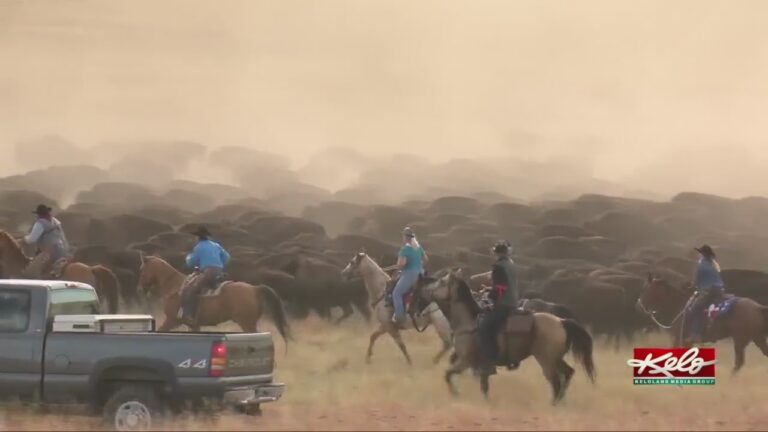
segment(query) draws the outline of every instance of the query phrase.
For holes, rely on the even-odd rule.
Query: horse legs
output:
[[[758,346],[758,347],[765,356],[768,356],[768,344],[766,341],[765,336],[757,336],[753,338],[754,345]]]
[[[408,364],[412,366],[412,362],[405,345],[400,334],[399,330],[393,326],[387,331],[394,340],[398,346],[405,357]]]
[[[438,364],[440,361],[444,356],[450,349],[452,345],[450,341],[444,340],[443,341],[443,347],[441,351],[437,354],[433,360],[433,364]]]
[[[552,405],[556,405],[562,398],[563,394],[563,384],[561,381],[561,371],[559,370],[560,366],[558,363],[547,362],[547,365],[541,362],[545,359],[536,358],[542,369],[543,374],[550,384],[553,392]]]
[[[449,388],[449,390],[452,396],[456,397],[458,396],[458,392],[453,382],[452,377],[464,371],[468,366],[463,360],[459,358],[456,363],[449,368],[445,373],[445,380]],[[486,378],[486,386],[487,384],[487,376]]]
[[[433,360],[433,364],[438,364],[445,354],[450,350],[453,345],[453,336],[452,331],[448,323],[446,322],[434,319],[434,314],[429,314],[430,322],[435,331],[440,338],[443,342],[443,346],[441,351],[435,356]]]
[[[738,372],[744,364],[745,360],[745,349],[749,341],[742,337],[733,337],[734,344],[735,360],[734,368],[732,372],[734,374]]]
[[[562,399],[564,397],[573,375],[575,371],[565,360],[561,358],[557,365],[558,371],[561,375],[563,379],[561,390],[559,395],[558,400]]]
[[[258,332],[257,327],[257,322],[254,320],[248,319],[244,319],[246,320],[240,319],[242,320],[237,320],[235,321],[241,328],[245,333],[254,333]]]
[[[168,332],[173,329],[179,327],[181,324],[179,320],[177,319],[170,318],[166,318],[165,320],[158,330],[158,332]]]
[[[369,345],[366,358],[366,362],[369,363],[371,362],[371,358],[373,354],[373,347],[377,339],[387,331],[381,326],[370,335]]]
[[[621,341],[622,333],[620,329],[615,329],[617,330],[613,330],[612,334],[614,338],[614,352],[619,352],[620,350]]]
[[[480,377],[480,379],[481,391],[485,400],[489,399],[488,398],[489,388],[489,375],[486,373],[482,373]]]

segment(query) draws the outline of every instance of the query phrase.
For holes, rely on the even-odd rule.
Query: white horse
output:
[[[383,333],[389,333],[404,355],[408,363],[411,364],[411,360],[400,334],[400,330],[409,330],[414,329],[422,331],[431,324],[443,342],[442,350],[434,357],[434,363],[438,363],[441,359],[452,347],[452,333],[450,324],[436,303],[431,302],[413,318],[409,317],[403,324],[397,325],[392,322],[393,309],[388,307],[384,298],[386,287],[391,278],[379,265],[364,252],[360,252],[354,256],[346,267],[341,272],[343,277],[348,278],[355,274],[362,277],[376,316],[380,324],[378,328],[371,334],[366,359],[370,364],[375,342]]]

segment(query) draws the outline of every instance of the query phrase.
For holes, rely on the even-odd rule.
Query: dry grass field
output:
[[[501,371],[491,382],[491,399],[487,403],[481,399],[478,382],[468,372],[456,379],[462,396],[456,399],[450,397],[442,377],[448,360],[435,367],[430,362],[440,345],[432,332],[406,334],[406,342],[414,359],[414,366],[408,367],[392,341],[385,337],[379,339],[372,364],[367,365],[364,360],[370,326],[354,321],[340,327],[311,319],[294,325],[297,338],[285,355],[278,335],[277,378],[288,385],[282,401],[264,406],[264,417],[250,417],[226,413],[215,419],[179,418],[167,427],[176,430],[411,430],[683,430],[688,429],[705,430],[764,429],[768,422],[768,362],[754,346],[748,349],[747,364],[740,375],[731,377],[732,353],[730,342],[718,343],[717,385],[699,387],[633,386],[627,360],[632,355],[630,346],[616,352],[605,347],[602,340],[597,341],[595,356],[598,373],[597,385],[592,386],[579,368],[564,403],[557,407],[551,407],[549,388],[534,360],[529,359],[515,372]],[[17,407],[5,409],[0,416],[0,430],[79,430],[100,428],[98,419],[74,415],[48,414]],[[638,346],[664,346],[668,339],[658,335],[637,342]]]

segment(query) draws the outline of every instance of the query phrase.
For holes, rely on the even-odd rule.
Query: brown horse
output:
[[[735,358],[734,373],[738,371],[744,364],[746,347],[751,341],[759,348],[764,355],[768,356],[768,345],[765,340],[768,335],[768,307],[762,305],[749,298],[736,297],[732,308],[723,316],[716,319],[705,332],[704,339],[708,342],[714,342],[731,337],[734,343]],[[673,346],[677,347],[684,346],[683,335],[685,316],[688,302],[693,293],[691,288],[675,286],[665,280],[649,274],[642,294],[636,303],[638,309],[649,316],[660,327],[671,330],[673,338]]]
[[[522,331],[518,328],[513,330],[513,321],[520,324],[520,316],[508,318],[505,331],[499,337],[499,360],[503,363],[513,360],[521,361],[531,356],[537,360],[553,391],[553,404],[559,402],[564,396],[571,379],[575,371],[563,358],[570,349],[584,369],[589,379],[594,383],[595,371],[592,356],[593,341],[588,332],[576,321],[569,319],[562,319],[548,313],[540,312],[521,319],[528,322]],[[462,278],[460,270],[453,270],[440,279],[425,278],[417,287],[417,295],[429,301],[435,301],[449,319],[454,336],[455,351],[451,358],[452,366],[446,371],[445,379],[453,396],[457,394],[451,378],[470,367],[477,369],[479,365],[479,357],[477,335],[477,319],[480,308],[473,298],[470,288]],[[489,376],[482,372],[480,376],[482,393],[487,397],[489,388]]]
[[[110,269],[101,265],[90,266],[80,262],[69,262],[64,267],[61,273],[61,279],[88,284],[94,288],[99,298],[106,298],[108,305],[108,310],[111,315],[117,313],[120,287],[118,279]],[[2,273],[4,278],[21,278],[24,270],[30,262],[30,258],[26,256],[17,242],[11,235],[4,231],[0,231],[0,262],[2,266]]]
[[[236,323],[246,332],[256,332],[258,322],[264,311],[265,305],[269,309],[278,331],[286,342],[291,339],[289,325],[285,314],[283,302],[273,289],[265,285],[254,285],[235,281],[227,283],[219,289],[217,294],[201,297],[198,308],[196,327],[191,331],[199,331],[199,326],[214,326],[230,320]],[[183,325],[178,316],[181,305],[181,290],[185,283],[187,276],[177,270],[161,258],[141,255],[138,292],[143,292],[148,297],[155,293],[163,297],[163,309],[166,319],[158,331],[169,331]]]

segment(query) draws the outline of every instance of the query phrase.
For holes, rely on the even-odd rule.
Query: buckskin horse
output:
[[[198,306],[196,325],[190,330],[199,331],[199,326],[213,326],[231,320],[237,324],[246,332],[256,332],[258,322],[266,308],[271,314],[276,327],[286,343],[291,339],[289,326],[282,301],[272,288],[266,285],[254,285],[238,281],[225,281],[220,283],[214,291],[203,294]],[[181,305],[181,292],[187,277],[161,258],[154,256],[145,256],[142,253],[137,292],[143,292],[147,298],[155,294],[161,295],[163,300],[163,309],[166,318],[158,331],[169,331],[183,325],[178,316]]]
[[[768,333],[768,308],[748,298],[727,295],[723,298],[713,300],[718,312],[713,321],[708,315],[706,319],[708,325],[703,335],[704,342],[715,342],[729,337],[733,339],[735,356],[734,373],[738,372],[745,363],[745,348],[751,341],[768,357],[768,344],[766,340]],[[658,326],[671,331],[674,347],[684,346],[683,337],[685,319],[690,299],[694,291],[689,287],[678,287],[661,278],[654,277],[649,272],[643,292],[636,302],[637,308],[651,318]]]
[[[120,286],[116,275],[107,267],[100,265],[90,266],[80,262],[67,262],[62,269],[59,279],[88,284],[94,288],[99,298],[106,298],[108,305],[108,313],[113,314],[117,313]],[[4,278],[20,278],[31,259],[25,255],[22,249],[14,238],[8,233],[0,230],[0,261]]]
[[[438,306],[432,302],[419,308],[417,315],[410,314],[403,325],[397,326],[391,320],[393,313],[392,307],[387,305],[385,298],[387,286],[391,281],[390,276],[372,259],[364,252],[360,252],[353,257],[341,273],[343,277],[349,278],[355,273],[362,277],[369,296],[374,302],[371,306],[379,322],[379,327],[371,334],[366,359],[370,363],[373,353],[373,347],[377,339],[387,332],[394,340],[410,365],[412,360],[400,335],[400,330],[412,330],[423,331],[431,324],[434,328],[443,342],[443,347],[432,361],[437,364],[450,349],[452,345],[452,339],[450,325]]]
[[[563,358],[570,349],[576,359],[582,366],[591,382],[595,382],[595,369],[592,356],[593,340],[584,327],[572,319],[562,319],[546,312],[537,312],[523,315],[513,315],[508,318],[504,329],[499,335],[499,366],[507,366],[516,361],[521,362],[532,355],[539,364],[553,391],[552,403],[556,404],[564,397],[568,386],[575,371]],[[417,287],[418,295],[430,301],[435,301],[450,321],[454,336],[455,352],[452,356],[452,364],[445,374],[445,380],[454,396],[458,394],[451,377],[471,367],[478,370],[480,365],[479,345],[477,340],[478,318],[480,307],[474,300],[470,288],[461,277],[461,270],[452,270],[439,279],[425,279]],[[480,373],[481,392],[487,399],[489,388],[489,375]]]

